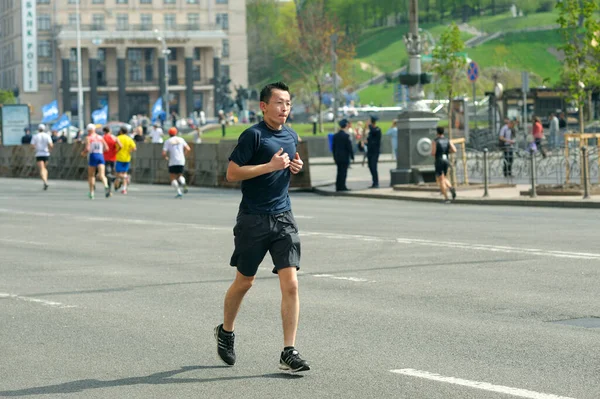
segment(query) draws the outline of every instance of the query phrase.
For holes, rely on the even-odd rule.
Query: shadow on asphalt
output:
[[[224,365],[214,365],[210,366],[185,366],[175,370],[156,373],[147,376],[139,377],[134,377],[102,381],[104,380],[90,379],[80,380],[58,384],[28,388],[18,390],[0,391],[0,396],[7,397],[12,397],[32,395],[64,394],[81,392],[86,390],[138,385],[154,385],[173,384],[196,383],[203,383],[260,378],[289,379],[294,379],[303,378],[303,376],[298,374],[279,373],[259,374],[261,375],[219,377],[209,378],[171,378],[176,375],[187,372],[196,370],[213,369],[223,369],[231,367]]]

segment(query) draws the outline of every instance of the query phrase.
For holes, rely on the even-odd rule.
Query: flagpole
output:
[[[79,128],[82,132],[84,128],[83,113],[83,106],[82,73],[81,46],[80,17],[81,19],[80,10],[80,0],[76,0],[76,38],[77,64],[78,74],[77,78],[78,82],[78,120]]]

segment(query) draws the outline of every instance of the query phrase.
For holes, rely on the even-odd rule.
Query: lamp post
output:
[[[82,130],[84,129],[83,111],[83,99],[82,76],[81,46],[81,38],[80,17],[81,19],[80,10],[80,0],[76,0],[76,42],[77,64],[78,74],[77,78],[78,82],[78,119],[79,129]]]
[[[169,114],[169,80],[168,61],[168,57],[171,51],[167,46],[165,38],[162,36],[158,36],[157,40],[161,42],[162,46],[162,52],[164,60],[164,64],[165,74],[164,78],[165,90],[164,96],[163,105],[165,112],[165,118],[168,118]],[[154,30],[155,34],[159,34],[158,30]]]

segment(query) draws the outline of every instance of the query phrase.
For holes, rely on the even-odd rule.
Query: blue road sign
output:
[[[477,80],[479,73],[479,68],[476,62],[473,61],[469,63],[467,71],[467,74],[469,81],[474,82]]]

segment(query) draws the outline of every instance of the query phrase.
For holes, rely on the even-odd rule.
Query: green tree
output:
[[[432,70],[436,76],[435,92],[440,97],[446,96],[449,100],[448,107],[448,117],[449,121],[448,136],[452,140],[452,111],[451,102],[459,77],[464,74],[466,63],[465,57],[458,54],[464,50],[464,43],[460,36],[460,31],[457,24],[453,23],[445,29],[432,53],[433,63]]]
[[[15,99],[12,91],[10,90],[0,90],[0,104],[13,104],[15,103]]]
[[[586,93],[597,81],[600,46],[595,44],[598,39],[597,35],[600,30],[600,25],[597,20],[595,14],[599,7],[596,0],[563,0],[556,4],[559,11],[558,23],[561,27],[561,31],[565,42],[559,47],[565,54],[563,80],[568,85],[569,93],[569,99],[577,104],[579,109],[579,128],[581,134],[584,130],[584,123],[583,110],[586,98]]]

